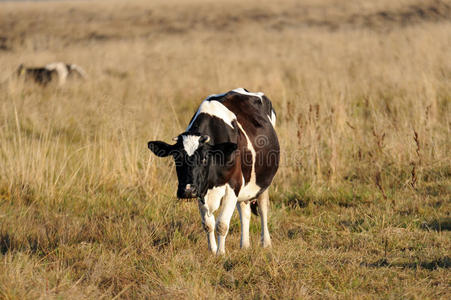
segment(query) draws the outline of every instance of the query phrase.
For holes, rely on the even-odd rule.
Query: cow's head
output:
[[[148,142],[148,148],[156,155],[160,157],[165,157],[170,155],[174,158],[178,180],[178,185],[177,196],[179,199],[202,198],[206,193],[209,186],[209,182],[217,180],[218,175],[220,178],[222,170],[232,167],[234,160],[234,153],[237,148],[237,144],[229,142],[217,144],[210,144],[210,136],[190,133],[184,133],[175,138],[177,142],[171,145],[161,141],[154,141]]]

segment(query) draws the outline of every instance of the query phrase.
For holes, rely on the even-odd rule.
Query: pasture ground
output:
[[[131,1],[0,3],[0,169],[0,299],[166,298],[368,298],[451,299],[451,2],[422,0],[380,1],[365,0],[245,1],[158,0],[154,1]],[[223,92],[238,87],[267,93],[278,114],[277,128],[282,146],[282,165],[271,189],[270,231],[273,239],[273,249],[258,248],[260,224],[254,216],[251,225],[252,250],[239,250],[239,221],[236,213],[233,217],[224,258],[208,254],[196,203],[179,203],[175,198],[176,178],[172,161],[154,158],[146,148],[149,139],[167,140],[182,132],[201,100],[210,94]],[[74,62],[87,70],[90,81],[43,88],[8,79],[20,63],[39,65],[54,61]]]

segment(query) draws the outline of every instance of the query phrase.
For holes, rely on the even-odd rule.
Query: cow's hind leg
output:
[[[226,194],[224,196],[220,214],[219,215],[216,224],[216,232],[218,236],[218,247],[217,254],[225,254],[225,241],[229,228],[230,221],[234,211],[237,201],[237,197],[235,193],[231,187],[227,186]]]
[[[267,223],[268,218],[269,198],[269,194],[268,190],[266,190],[257,198],[258,206],[258,210],[261,220],[261,243],[263,247],[270,247],[271,245],[271,241]]]
[[[236,206],[239,212],[240,217],[241,229],[241,236],[240,247],[243,248],[249,248],[250,244],[249,239],[249,226],[250,222],[251,214],[250,202],[246,201],[242,201],[244,202],[238,202]]]

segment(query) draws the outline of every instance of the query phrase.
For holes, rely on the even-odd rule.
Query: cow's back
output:
[[[278,169],[280,151],[278,139],[274,128],[276,117],[271,101],[267,97],[261,93],[242,93],[231,91],[222,97],[220,100],[222,104],[235,114],[237,118],[237,122],[241,132],[246,138],[238,139],[246,144],[249,140],[255,153],[253,164],[256,180],[256,184],[264,190],[271,184],[272,180]],[[242,169],[244,177],[246,183],[251,180],[250,175],[252,167],[249,159],[252,155],[250,148],[246,145],[238,145],[242,153]]]

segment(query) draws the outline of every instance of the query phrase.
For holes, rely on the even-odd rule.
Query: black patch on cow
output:
[[[230,142],[237,143],[237,126],[236,122],[232,122],[233,129],[221,119],[215,116],[210,115],[205,113],[200,113],[192,123],[187,133],[207,135],[210,137],[210,144],[217,144],[226,142]]]
[[[254,215],[258,216],[259,215],[258,210],[258,202],[256,201],[251,201],[250,204],[251,211]]]
[[[18,78],[19,77],[23,78],[26,80],[31,80],[40,85],[45,86],[47,85],[54,80],[57,76],[57,72],[54,70],[49,70],[45,68],[27,68],[22,65],[20,65],[17,71]]]

